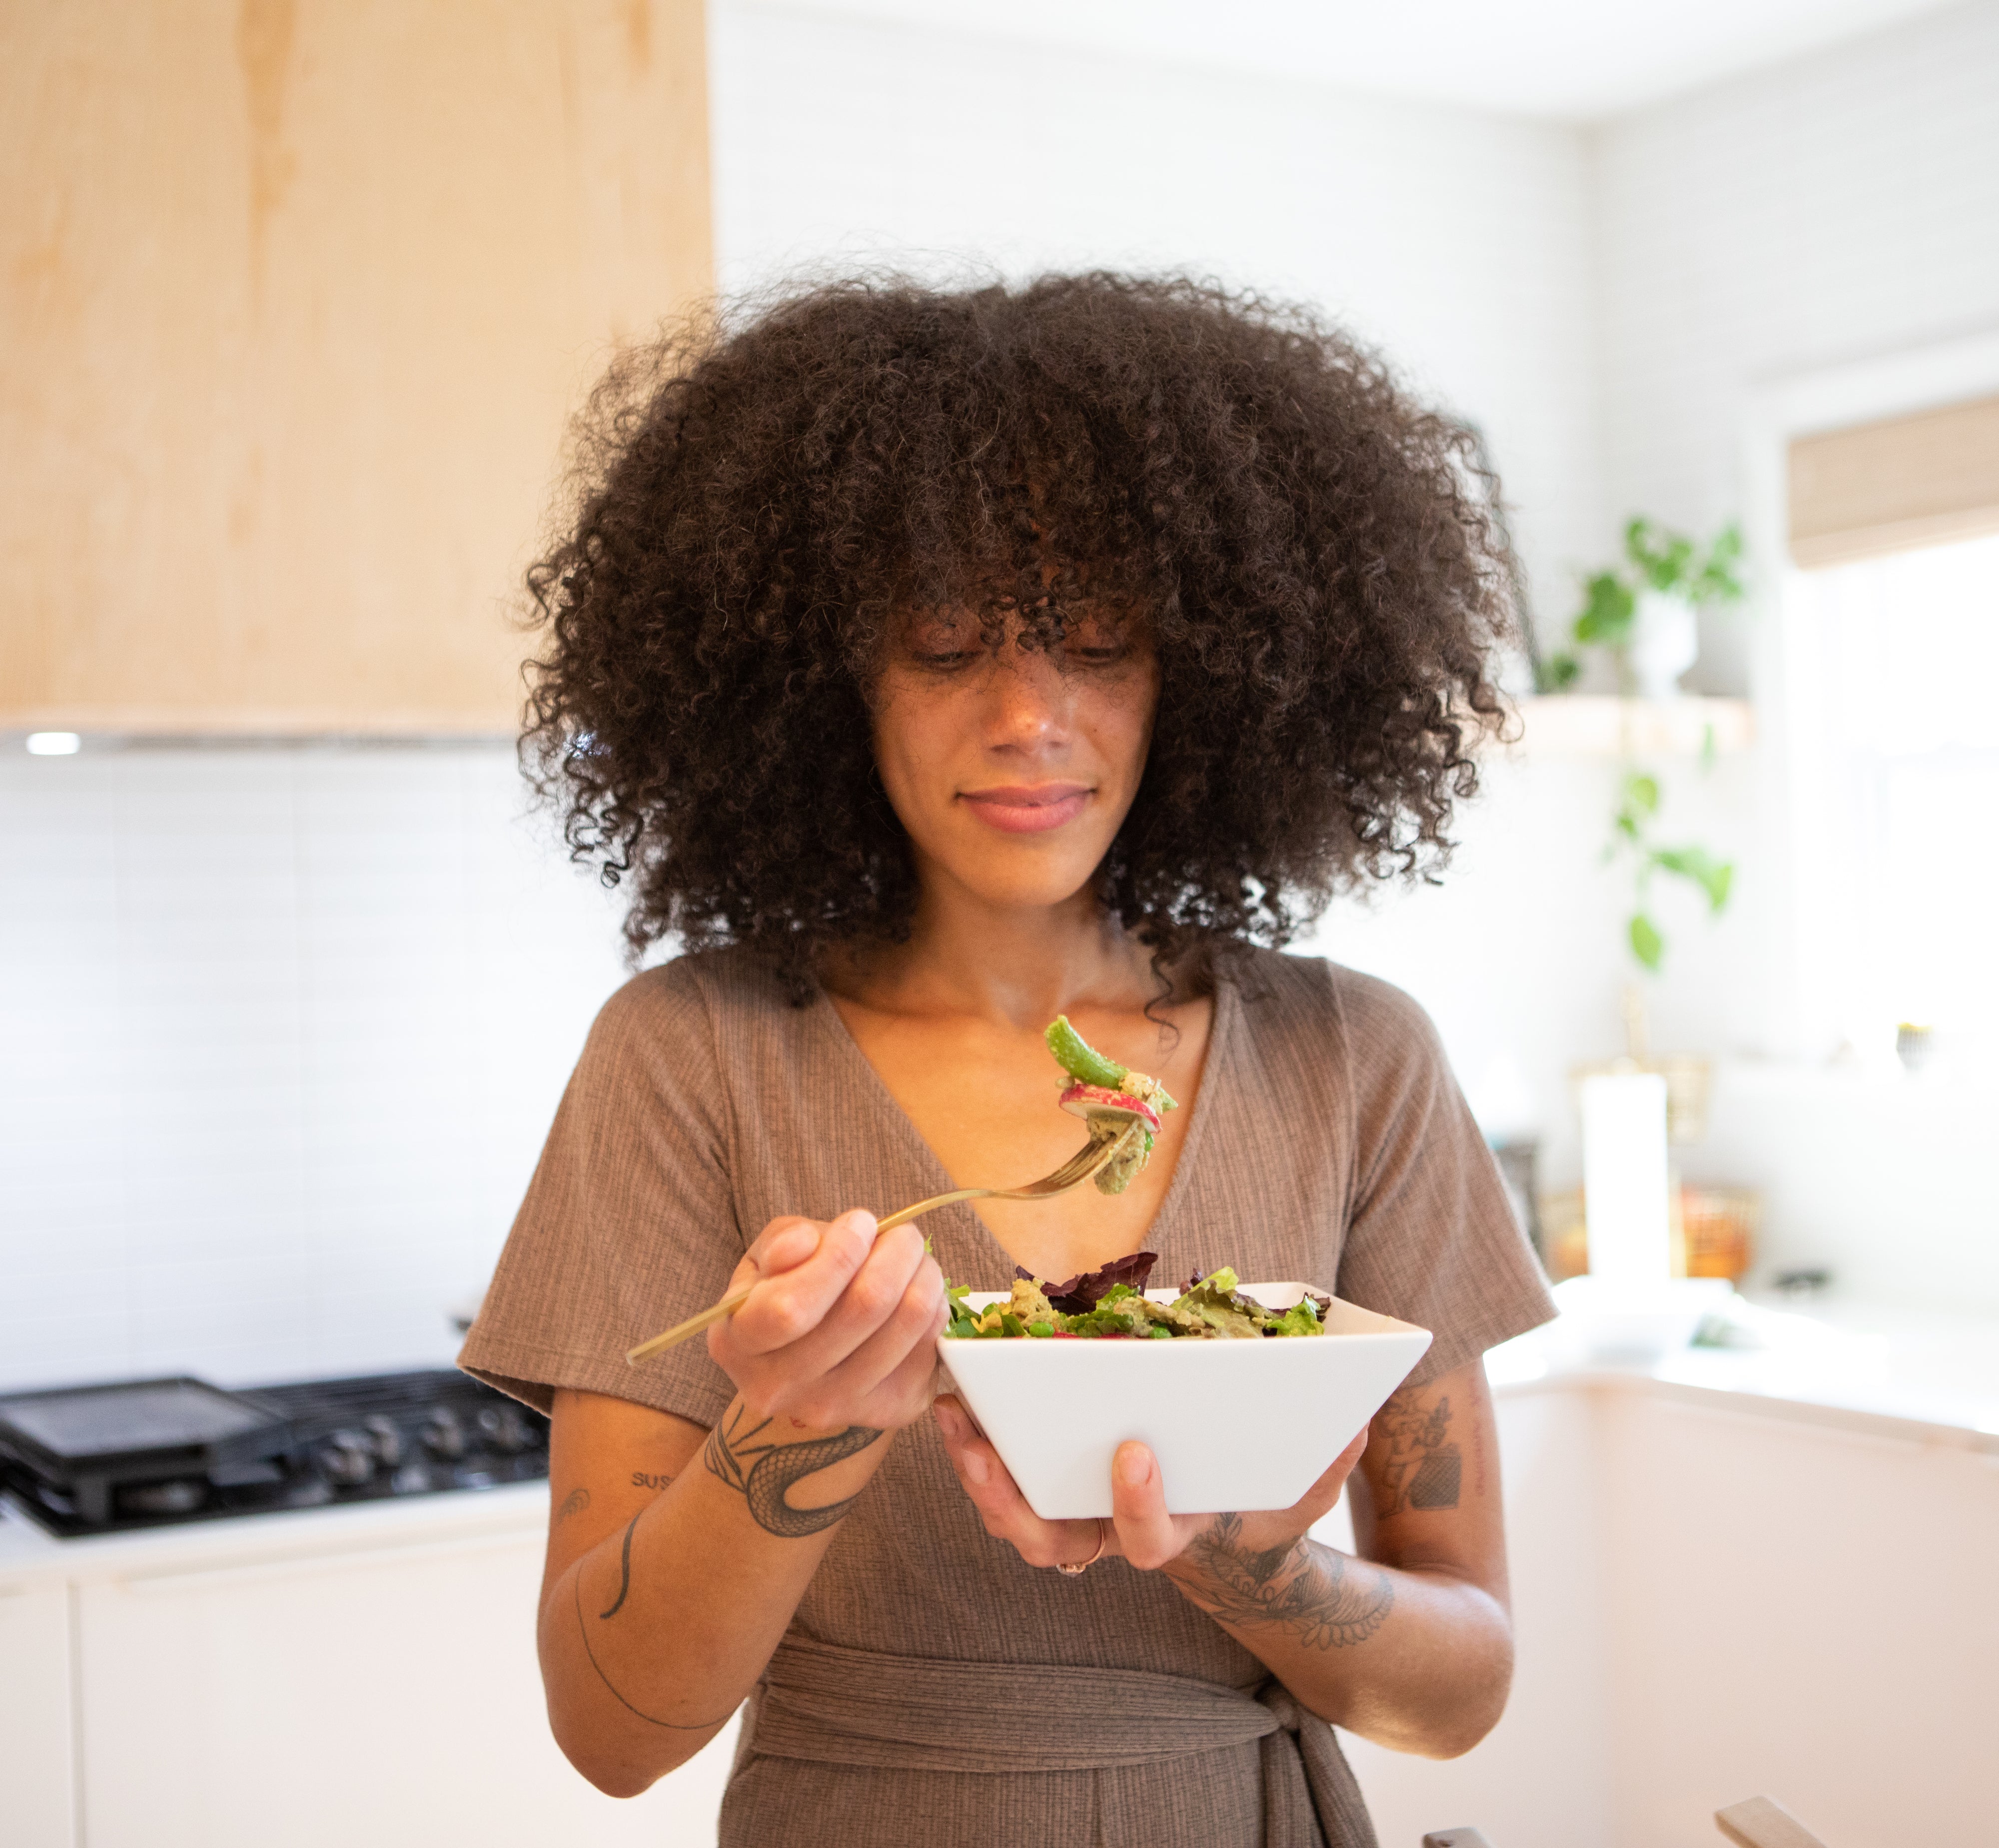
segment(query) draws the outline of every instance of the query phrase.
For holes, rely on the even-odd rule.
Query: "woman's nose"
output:
[[[1014,641],[1000,651],[987,687],[987,742],[993,745],[1033,747],[1057,741],[1066,733],[1069,718],[1068,689],[1060,673],[1043,650],[1024,650]]]

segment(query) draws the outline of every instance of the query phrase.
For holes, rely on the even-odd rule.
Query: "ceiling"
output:
[[[1937,10],[1945,0],[784,0],[788,9],[1223,67],[1573,122],[1593,121]]]

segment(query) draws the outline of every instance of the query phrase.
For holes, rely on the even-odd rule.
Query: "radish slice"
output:
[[[1160,1130],[1160,1116],[1151,1104],[1131,1093],[1077,1081],[1063,1089],[1058,1100],[1062,1108],[1086,1119],[1098,1115],[1114,1114],[1142,1123],[1155,1135]]]

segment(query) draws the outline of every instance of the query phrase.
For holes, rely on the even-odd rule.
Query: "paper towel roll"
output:
[[[1637,1286],[1665,1282],[1672,1275],[1665,1078],[1654,1073],[1592,1075],[1582,1081],[1581,1098],[1589,1274]]]

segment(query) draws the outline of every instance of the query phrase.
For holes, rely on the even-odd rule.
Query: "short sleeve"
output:
[[[1453,1078],[1431,1022],[1415,1002],[1388,985],[1342,968],[1333,971],[1354,1115],[1351,1205],[1338,1277],[1344,1299],[1432,1330],[1434,1341],[1409,1379],[1417,1385],[1462,1367],[1490,1348],[1550,1320],[1556,1312],[1544,1276],[1510,1204],[1495,1161]]]
[[[464,1369],[545,1411],[559,1387],[581,1389],[636,1401],[712,1428],[726,1409],[734,1389],[695,1338],[636,1368],[625,1363],[627,1349],[719,1299],[744,1249],[730,1182],[731,1123],[708,1012],[698,979],[684,961],[646,972],[613,995],[598,1017],[569,1084],[478,1316],[458,1360]]]

